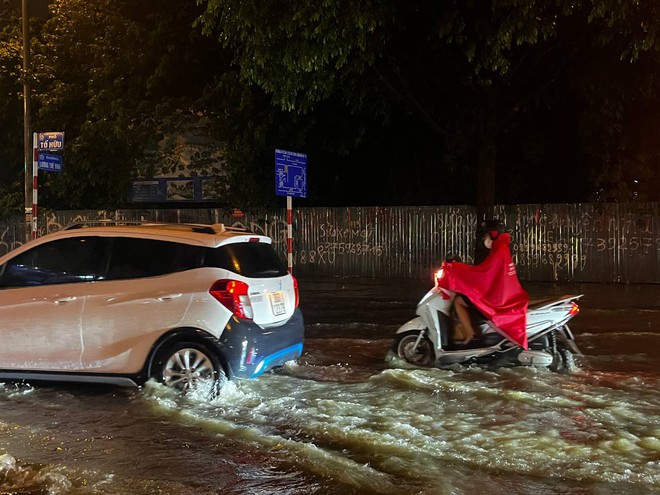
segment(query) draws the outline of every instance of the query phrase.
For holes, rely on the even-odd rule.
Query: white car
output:
[[[137,387],[151,379],[184,392],[204,386],[216,393],[227,379],[252,378],[302,355],[305,324],[299,307],[297,282],[273,247],[270,237],[217,225],[140,223],[133,225],[103,225],[77,224],[27,243],[0,258],[0,379],[94,382]]]

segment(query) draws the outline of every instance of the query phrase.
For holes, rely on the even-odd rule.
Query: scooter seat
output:
[[[556,302],[573,299],[578,296],[570,295],[564,295],[562,296],[554,296],[540,297],[530,298],[528,305],[528,310],[538,309]]]

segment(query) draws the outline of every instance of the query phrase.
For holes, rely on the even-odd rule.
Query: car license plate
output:
[[[275,315],[280,315],[285,313],[286,309],[284,301],[284,296],[282,291],[275,292],[269,293],[269,296],[273,313]]]

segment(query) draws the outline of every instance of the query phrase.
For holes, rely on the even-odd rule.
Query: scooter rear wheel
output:
[[[571,373],[576,371],[578,367],[575,361],[575,358],[572,352],[560,346],[556,351],[552,365],[550,367],[551,370],[558,373],[563,374]]]
[[[397,356],[411,364],[419,366],[429,367],[433,365],[435,358],[433,346],[430,340],[426,337],[419,338],[420,331],[412,331],[401,335],[396,340],[394,344],[393,349]]]

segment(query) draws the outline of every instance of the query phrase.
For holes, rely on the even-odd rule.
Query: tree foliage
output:
[[[164,156],[154,151],[167,135],[188,133],[199,124],[204,112],[198,102],[211,75],[225,66],[220,50],[191,26],[200,9],[193,3],[171,0],[138,3],[128,0],[101,0],[94,2],[79,0],[56,0],[51,5],[52,13],[41,34],[41,44],[35,57],[42,83],[35,95],[39,109],[34,124],[42,130],[63,130],[67,133],[64,157],[67,173],[48,176],[48,200],[62,207],[115,207],[125,202],[130,178],[142,173],[149,174]]]
[[[179,153],[192,142],[213,142],[212,151],[189,150],[193,175],[225,170],[230,187],[224,199],[227,205],[252,206],[274,204],[273,151],[278,148],[307,152],[310,161],[307,205],[407,205],[476,203],[482,212],[494,203],[563,202],[658,199],[660,148],[655,144],[658,113],[658,1],[624,2],[609,0],[454,0],[447,2],[405,2],[401,0],[169,0],[136,2],[132,0],[52,0],[49,20],[34,24],[32,46],[33,128],[38,131],[65,130],[64,173],[41,173],[40,203],[57,208],[112,208],[125,204],[129,180],[165,170],[176,174],[182,166]],[[22,122],[20,14],[6,2],[0,5],[0,130],[2,134],[0,184],[4,207],[19,209],[22,202]],[[533,187],[541,170],[543,187]]]
[[[21,23],[18,13],[8,1],[1,1],[0,6],[0,144],[0,202],[0,217],[21,213],[24,205],[23,181],[24,169],[23,136],[22,70],[22,56]]]
[[[590,199],[588,194],[601,188],[610,200],[617,187],[630,182],[628,164],[637,163],[640,174],[651,175],[646,164],[658,159],[657,150],[645,148],[637,136],[638,130],[628,117],[641,102],[654,102],[657,89],[658,16],[656,2],[496,0],[466,0],[447,2],[406,2],[387,0],[349,2],[342,0],[309,1],[202,0],[206,10],[200,20],[205,32],[235,51],[241,81],[261,87],[280,108],[303,115],[323,107],[324,102],[341,100],[348,113],[365,111],[383,117],[385,124],[416,148],[427,146],[430,154],[407,169],[423,169],[426,179],[442,179],[453,175],[479,183],[478,194],[471,198],[483,206],[496,201],[570,201]],[[543,167],[551,187],[531,194],[529,184],[539,167]],[[413,118],[433,132],[407,135]],[[439,177],[425,161],[444,171]],[[651,194],[653,181],[646,180],[646,192]],[[629,191],[617,199],[631,199]],[[637,146],[622,145],[631,139]]]

